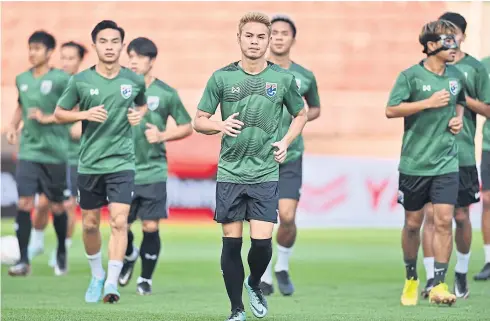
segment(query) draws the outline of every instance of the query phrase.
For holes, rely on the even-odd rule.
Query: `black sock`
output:
[[[418,279],[418,276],[416,267],[417,259],[405,259],[406,275],[406,279],[409,280],[411,279],[416,280]]]
[[[161,244],[159,232],[158,230],[154,232],[143,232],[143,239],[141,245],[140,254],[142,265],[141,277],[145,279],[152,280],[152,275],[155,269],[160,251]]]
[[[58,242],[58,248],[57,252],[58,254],[62,253],[66,253],[65,241],[66,239],[68,224],[68,218],[66,212],[62,212],[61,214],[54,214],[53,217],[53,223]]]
[[[267,239],[255,239],[251,238],[251,247],[248,256],[248,262],[250,270],[249,286],[256,288],[259,286],[261,278],[265,271],[271,259],[272,255],[272,251],[271,238]]]
[[[231,310],[234,311],[238,309],[244,310],[242,299],[242,289],[245,276],[243,264],[241,256],[242,238],[223,237],[223,242],[221,258],[221,268],[226,288],[231,304]]]
[[[448,267],[448,263],[443,263],[435,262],[434,267],[434,286],[436,286],[441,283],[444,283],[446,274]]]
[[[16,234],[18,241],[20,252],[20,261],[25,263],[29,263],[28,254],[28,247],[32,225],[30,214],[30,212],[18,210],[16,218],[16,223],[17,225],[16,230]]]
[[[131,230],[128,227],[128,231],[127,235],[128,239],[126,253],[124,254],[128,257],[133,253],[134,249],[133,245],[134,237],[134,236]]]

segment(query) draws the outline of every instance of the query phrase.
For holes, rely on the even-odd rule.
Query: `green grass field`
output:
[[[122,298],[116,305],[102,304],[85,304],[84,295],[90,274],[78,228],[74,244],[70,252],[69,275],[56,278],[47,264],[49,252],[55,244],[52,227],[48,228],[45,254],[34,259],[32,276],[25,278],[12,278],[8,276],[6,266],[2,266],[2,320],[90,320],[167,320],[172,321],[223,320],[229,315],[229,305],[221,275],[219,262],[221,241],[219,227],[215,225],[169,225],[162,228],[163,249],[155,276],[152,296],[142,297],[136,294],[135,285],[136,275],[127,287],[121,289]],[[292,297],[285,297],[275,294],[269,298],[270,313],[265,320],[287,321],[309,320],[313,321],[334,320],[490,320],[490,282],[480,283],[471,282],[471,299],[458,301],[452,308],[429,305],[427,301],[421,301],[417,307],[401,307],[399,301],[404,275],[400,245],[400,233],[396,230],[302,230],[299,235],[291,266],[296,292]],[[474,234],[473,256],[470,267],[471,276],[483,265],[480,232]],[[2,235],[13,234],[12,221],[2,220]],[[245,263],[249,244],[248,237],[245,237],[243,254]],[[248,309],[248,298],[243,294],[249,320],[256,319]],[[107,243],[109,227],[104,227],[104,247]],[[453,283],[453,268],[448,279],[451,288]],[[419,263],[419,271],[423,282],[423,265]],[[142,234],[136,233],[136,241],[140,242]],[[138,231],[139,226],[135,226],[133,231]]]

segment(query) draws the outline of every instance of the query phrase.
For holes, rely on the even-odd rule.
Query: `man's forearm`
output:
[[[203,116],[195,118],[194,124],[194,128],[197,132],[208,135],[212,135],[217,134],[221,132],[221,121],[214,121],[206,117]]]
[[[161,132],[160,133],[160,139],[162,142],[166,142],[171,141],[182,139],[192,134],[192,127],[189,123],[185,125],[180,125],[173,129],[167,131]]]
[[[488,105],[480,101],[474,99],[468,96],[466,96],[467,107],[476,113],[485,117],[490,118],[490,105]]]
[[[386,107],[386,117],[389,118],[396,118],[407,117],[417,113],[428,108],[429,108],[427,100],[422,100],[420,101],[408,103],[402,103],[397,106],[390,106]]]
[[[58,123],[62,124],[67,123],[73,123],[79,121],[85,120],[85,112],[81,111],[69,111],[57,106],[55,111],[54,116],[57,122]]]
[[[19,125],[22,119],[22,111],[20,106],[19,106],[15,109],[14,114],[10,123],[10,126],[16,130],[19,128]]]
[[[300,135],[302,131],[308,120],[307,116],[307,112],[304,108],[293,120],[289,127],[288,131],[284,137],[283,140],[285,140],[288,146]]]
[[[307,115],[308,121],[312,121],[316,119],[320,116],[320,111],[322,110],[318,107],[310,108],[312,107],[310,107],[307,112]]]

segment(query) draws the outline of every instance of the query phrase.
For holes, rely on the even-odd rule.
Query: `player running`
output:
[[[78,169],[78,198],[83,218],[83,239],[92,275],[91,281],[85,296],[85,301],[94,303],[100,300],[103,286],[103,300],[110,303],[117,302],[120,297],[117,287],[127,244],[127,223],[134,185],[135,159],[132,126],[138,125],[141,119],[141,113],[132,105],[140,106],[143,114],[146,108],[145,86],[143,78],[126,68],[120,66],[119,61],[120,54],[124,46],[124,30],[113,21],[105,20],[98,23],[91,33],[93,44],[99,60],[96,65],[79,73],[71,78],[67,88],[58,102],[55,115],[60,122],[71,123],[82,121],[82,132]],[[109,204],[111,232],[109,243],[109,253],[108,272],[106,281],[101,257],[100,208]],[[73,110],[78,105],[80,110]]]
[[[482,231],[484,247],[485,264],[481,271],[478,274],[474,276],[474,280],[479,281],[490,280],[490,123],[487,118],[484,124],[483,131],[483,141],[482,152],[481,169],[482,191],[482,201],[483,205],[482,218]],[[485,67],[490,79],[490,57],[486,57],[481,62]]]
[[[66,253],[65,242],[67,226],[67,217],[63,204],[66,186],[67,138],[68,134],[66,126],[57,124],[53,114],[57,101],[68,83],[69,75],[60,70],[49,67],[49,62],[56,45],[55,38],[50,34],[43,31],[36,31],[29,38],[29,58],[32,68],[16,77],[16,85],[19,93],[18,104],[11,122],[7,130],[7,139],[10,144],[17,144],[17,132],[21,119],[24,123],[21,134],[16,177],[19,199],[17,206],[18,210],[16,218],[16,230],[20,251],[20,261],[8,270],[10,276],[24,276],[30,273],[30,260],[28,254],[28,247],[32,224],[30,214],[34,207],[34,197],[38,192],[46,195],[50,208],[54,215],[53,221],[58,243],[56,256],[55,275],[61,275],[66,273]]]
[[[81,131],[81,122],[77,122],[69,127],[68,159],[67,174],[67,190],[65,190],[65,195],[66,199],[64,204],[68,217],[68,228],[65,243],[65,248],[70,249],[72,242],[72,237],[76,223],[75,216],[77,188],[76,190],[77,173],[78,155]],[[32,234],[28,250],[30,259],[44,252],[44,231],[48,222],[49,202],[45,195],[41,194],[39,196],[34,215]],[[86,49],[82,44],[71,41],[61,45],[61,56],[62,68],[67,74],[72,75],[77,73],[86,53]],[[53,251],[50,258],[49,265],[53,267],[56,262],[56,251]]]
[[[424,47],[423,52],[427,54],[426,59],[400,73],[392,90],[386,109],[386,117],[391,118],[405,118],[405,126],[399,170],[399,182],[398,201],[405,208],[405,222],[402,234],[402,245],[406,270],[406,280],[401,299],[402,305],[416,305],[418,300],[418,288],[419,282],[416,269],[417,255],[420,242],[420,229],[424,217],[423,206],[430,201],[433,205],[435,226],[433,246],[435,257],[434,269],[435,273],[434,286],[429,295],[431,303],[452,305],[456,300],[456,296],[449,292],[445,279],[452,248],[452,222],[455,204],[457,204],[459,183],[458,166],[458,148],[455,135],[461,131],[462,127],[464,107],[466,103],[464,90],[465,82],[464,75],[454,66],[445,64],[455,60],[457,45],[455,38],[456,26],[450,22],[442,20],[425,24],[419,37],[419,41]]]
[[[208,82],[198,107],[194,123],[195,131],[209,135],[223,133],[217,178],[215,220],[222,224],[223,236],[223,244],[221,258],[221,267],[232,310],[228,321],[246,320],[242,298],[242,283],[248,293],[251,310],[256,317],[261,318],[267,314],[268,308],[266,300],[259,286],[260,280],[270,261],[272,254],[271,239],[274,225],[277,221],[279,163],[285,162],[288,147],[300,134],[307,121],[307,114],[293,74],[265,60],[271,32],[271,24],[269,18],[261,13],[252,12],[245,15],[240,19],[237,38],[242,54],[241,60],[214,72]],[[248,262],[251,274],[245,279],[241,255],[243,224],[244,219],[250,222],[251,247],[248,256]],[[294,118],[285,137],[281,136],[283,105]],[[215,112],[220,104],[222,121],[214,121],[209,119]]]
[[[128,224],[132,224],[138,217],[142,220],[143,239],[139,250],[133,244],[134,235],[128,227],[128,243],[123,267],[119,279],[119,284],[123,286],[127,285],[132,275],[134,266],[139,254],[142,263],[141,274],[137,281],[137,293],[144,295],[152,294],[152,277],[159,256],[161,243],[159,233],[159,220],[167,217],[166,196],[167,162],[165,142],[182,139],[192,134],[191,118],[182,103],[176,90],[152,75],[152,69],[158,53],[156,45],[149,39],[141,37],[132,40],[127,48],[130,70],[145,76],[148,109],[139,126],[134,127],[133,131],[136,159],[135,187]],[[167,129],[167,121],[170,116],[175,120],[177,127],[171,129]]]
[[[467,25],[465,18],[457,13],[447,12],[439,18],[453,23],[456,27],[455,39],[458,46],[455,59],[451,64],[455,66],[464,74],[466,81],[465,91],[467,107],[464,112],[463,130],[457,137],[459,165],[459,194],[454,217],[456,224],[455,238],[457,262],[455,269],[455,278],[454,293],[459,298],[467,298],[470,292],[468,287],[467,276],[469,264],[472,235],[472,228],[469,213],[469,206],[480,201],[480,189],[475,154],[475,139],[477,114],[490,118],[490,81],[485,67],[476,59],[460,49],[465,39],[465,32]],[[433,231],[433,218],[428,216],[433,213],[427,212],[424,228]],[[428,279],[427,284],[422,294],[427,297],[432,287],[433,279]],[[432,250],[432,238],[424,238],[424,249]],[[433,259],[431,250],[429,254],[424,252],[424,259]]]
[[[297,207],[299,201],[302,182],[302,158],[304,150],[303,138],[300,136],[289,146],[287,158],[279,167],[279,227],[277,233],[277,261],[274,268],[280,292],[284,295],[293,295],[294,289],[289,274],[289,261],[296,238],[296,228],[295,219]],[[306,100],[308,107],[307,115],[309,121],[317,119],[320,115],[320,101],[315,77],[312,72],[292,61],[290,57],[290,51],[295,42],[296,36],[296,25],[289,17],[277,15],[271,19],[271,24],[272,33],[269,60],[274,63],[291,72],[296,77],[296,83],[300,93]],[[262,278],[260,286],[265,296],[273,293],[272,260]],[[286,110],[283,114],[282,135],[286,134],[293,118]]]

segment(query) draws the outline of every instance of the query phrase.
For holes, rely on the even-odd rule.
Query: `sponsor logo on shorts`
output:
[[[70,197],[71,195],[71,191],[69,189],[65,189],[63,193],[64,195],[64,197]]]
[[[479,200],[481,195],[480,192],[477,192],[477,194],[476,192],[474,196],[476,200]]]
[[[398,193],[397,199],[399,203],[403,204],[404,202],[404,194],[403,192],[399,190]]]

